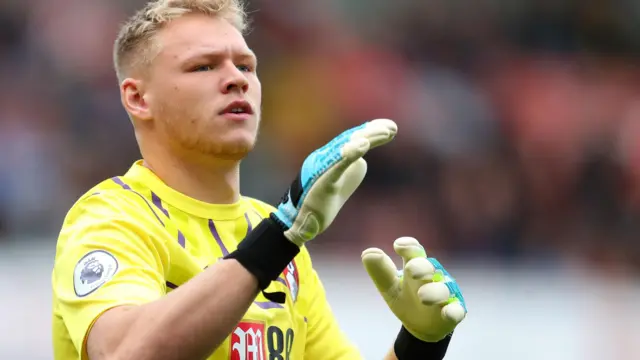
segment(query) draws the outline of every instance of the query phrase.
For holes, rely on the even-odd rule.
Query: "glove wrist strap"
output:
[[[259,289],[262,290],[265,297],[271,301],[280,303],[284,303],[285,298],[285,294],[280,292],[274,293],[265,293],[264,290],[269,286],[271,282],[276,280],[279,276],[300,251],[300,248],[287,239],[284,234],[284,229],[278,222],[271,218],[267,218],[262,220],[258,226],[254,228],[238,246],[236,250],[224,257],[226,259],[235,259],[244,267],[257,278]]]
[[[448,335],[443,339],[437,342],[425,342],[415,337],[403,326],[400,331],[396,339],[394,346],[394,351],[398,360],[422,360],[426,359],[433,360],[443,360],[446,353],[451,339],[451,334]]]

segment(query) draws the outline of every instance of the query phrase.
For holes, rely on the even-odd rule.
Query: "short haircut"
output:
[[[122,25],[114,45],[113,57],[116,74],[120,83],[134,69],[148,65],[158,53],[159,47],[154,41],[154,37],[165,24],[186,14],[196,13],[219,17],[226,20],[242,33],[247,29],[246,14],[242,0],[155,0],[146,4],[146,6],[137,12]]]

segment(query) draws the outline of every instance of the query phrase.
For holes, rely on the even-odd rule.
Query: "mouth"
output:
[[[220,115],[233,114],[237,114],[241,115],[243,114],[248,115],[252,115],[254,112],[252,106],[246,101],[234,101],[225,107],[220,113]]]

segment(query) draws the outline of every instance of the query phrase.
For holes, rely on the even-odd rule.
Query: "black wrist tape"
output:
[[[396,339],[394,346],[394,351],[398,360],[443,360],[446,353],[451,339],[451,334],[446,336],[445,338],[437,342],[426,342],[419,339],[414,336],[403,326],[400,331]]]
[[[300,251],[299,247],[287,239],[284,234],[285,229],[276,220],[269,218],[265,218],[248,234],[244,240],[240,242],[236,250],[224,257],[226,259],[235,259],[257,278],[260,290],[265,290],[271,282],[276,280],[279,276]],[[273,302],[284,303],[285,297],[284,293],[263,293],[266,298]]]

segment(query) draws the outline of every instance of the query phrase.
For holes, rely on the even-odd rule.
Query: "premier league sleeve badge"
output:
[[[83,297],[92,293],[109,280],[115,275],[118,269],[118,263],[115,257],[111,254],[102,250],[96,250],[90,252],[83,256],[77,264],[74,270],[74,288],[75,292],[78,297]]]

